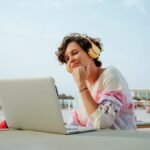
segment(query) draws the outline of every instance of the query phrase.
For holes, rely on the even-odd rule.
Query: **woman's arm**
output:
[[[116,119],[117,114],[120,110],[120,106],[117,105],[113,103],[108,100],[108,102],[107,100],[104,104],[100,104],[96,111],[90,116],[89,115],[88,121],[86,126],[91,126],[91,124],[98,129],[102,128],[105,129],[103,128],[108,128],[112,127],[112,126],[114,123],[115,117]]]
[[[80,96],[82,100],[86,111],[88,115],[89,116],[94,113],[97,109],[99,105],[100,104],[98,104],[94,101],[92,96],[89,90],[85,84],[84,86],[81,87],[86,87],[84,89],[82,88],[80,91]]]

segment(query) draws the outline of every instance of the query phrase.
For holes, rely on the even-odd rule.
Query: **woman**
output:
[[[72,75],[76,83],[83,105],[77,109],[73,113],[73,120],[71,124],[75,125],[88,126],[88,127],[93,126],[98,129],[102,128],[119,129],[127,129],[129,130],[136,129],[134,110],[134,107],[130,93],[127,83],[124,78],[121,74],[115,67],[111,66],[106,68],[102,68],[102,63],[98,60],[101,52],[102,52],[102,44],[99,39],[92,38],[86,35],[82,35],[77,33],[73,33],[68,36],[64,37],[62,42],[56,53],[58,59],[62,64],[65,63],[67,69]]]

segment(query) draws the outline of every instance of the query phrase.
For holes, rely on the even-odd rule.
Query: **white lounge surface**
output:
[[[75,150],[79,149],[84,150],[84,149],[89,150],[99,150],[97,149],[106,150],[135,150],[133,149],[140,150],[149,150],[150,148],[150,132],[138,131],[127,131],[107,130],[103,130],[79,134],[69,135],[62,135],[46,133],[39,132],[27,131],[13,130],[15,131],[0,131],[0,150],[53,150]]]

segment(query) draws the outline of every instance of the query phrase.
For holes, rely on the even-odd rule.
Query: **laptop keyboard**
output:
[[[77,127],[68,125],[65,126],[66,131],[75,130],[77,130]]]
[[[70,131],[77,130],[77,128],[71,128],[67,127],[66,129],[65,127],[66,131]]]

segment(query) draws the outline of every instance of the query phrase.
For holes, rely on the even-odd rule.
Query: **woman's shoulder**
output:
[[[98,80],[96,81],[100,83],[109,82],[111,80],[113,80],[115,82],[116,81],[120,81],[118,80],[120,75],[119,76],[119,72],[117,68],[113,66],[110,66],[103,68],[103,71],[101,75],[100,75]]]
[[[104,82],[111,83],[109,82],[113,83],[112,82],[117,84],[118,82],[118,84],[124,80],[124,78],[120,72],[116,67],[112,66],[107,66],[109,67],[105,68],[100,78],[99,77],[99,81],[102,81],[104,84]]]
[[[114,66],[109,66],[105,68],[104,67],[104,71],[103,74],[107,76],[109,75],[113,75],[120,74],[120,71]]]
[[[103,88],[104,89],[108,88],[106,89],[109,90],[107,89],[111,90],[114,89],[118,90],[127,88],[127,83],[125,79],[118,69],[117,68],[113,66],[108,66],[110,67],[107,67],[103,73],[103,77],[102,75],[100,82],[101,81]]]
[[[127,82],[123,75],[122,74],[117,68],[113,66],[108,66],[110,67],[107,67],[104,74],[103,75],[103,81],[105,82],[109,82],[110,84],[110,80],[112,84],[113,83],[120,85],[118,84],[127,84]]]

